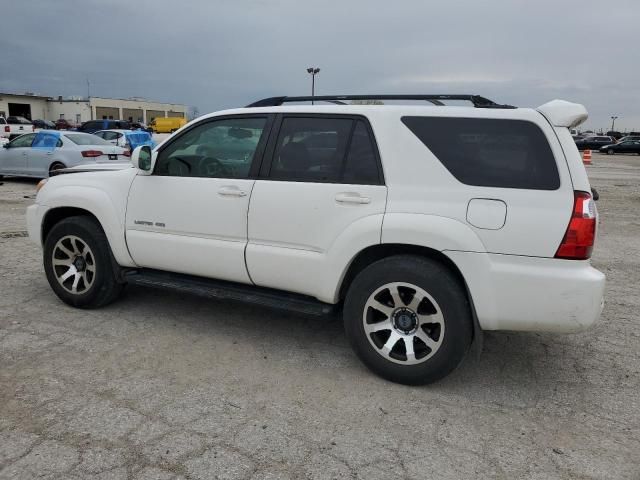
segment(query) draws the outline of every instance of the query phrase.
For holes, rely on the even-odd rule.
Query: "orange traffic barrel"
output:
[[[582,158],[583,160],[583,164],[587,165],[591,165],[592,163],[592,151],[590,150],[585,150],[584,149]]]

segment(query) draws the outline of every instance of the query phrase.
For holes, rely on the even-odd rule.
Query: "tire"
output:
[[[49,168],[49,177],[55,176],[55,172],[58,170],[66,168],[66,167],[63,163],[59,162],[54,162]]]
[[[343,311],[346,336],[357,355],[367,367],[385,379],[402,384],[415,385],[432,383],[451,373],[461,362],[469,349],[472,340],[473,324],[471,309],[465,290],[453,273],[441,263],[424,257],[408,255],[398,255],[375,262],[359,273],[348,288]],[[384,311],[379,310],[371,305],[380,306]],[[396,300],[391,296],[395,288]],[[391,344],[392,349],[388,351],[387,344]],[[414,351],[414,355],[410,356],[410,349]],[[415,309],[414,301],[419,303]]]
[[[120,294],[124,285],[118,282],[116,274],[117,269],[106,236],[97,221],[88,216],[73,216],[65,219],[54,225],[47,236],[44,246],[44,267],[48,282],[56,294],[63,302],[78,308],[96,308],[106,305],[116,299]],[[54,266],[54,255],[56,263]]]
[[[610,149],[608,149],[607,152],[608,155],[613,155],[615,153],[614,150]]]

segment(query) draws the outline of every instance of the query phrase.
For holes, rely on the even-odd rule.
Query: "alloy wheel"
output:
[[[421,288],[413,284],[402,282],[393,282],[381,286],[370,295],[365,305],[363,315],[363,327],[369,341],[379,355],[392,362],[407,365],[422,363],[432,357],[438,350],[442,344],[445,332],[445,324],[442,312],[434,298]]]
[[[90,289],[95,279],[96,269],[95,257],[89,246],[79,237],[72,235],[68,235],[59,239],[53,248],[52,259],[52,267],[56,278],[59,284],[67,291],[73,294],[78,295],[85,293]]]

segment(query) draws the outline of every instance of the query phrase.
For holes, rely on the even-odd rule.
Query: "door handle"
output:
[[[218,191],[218,194],[222,196],[239,197],[243,197],[247,195],[248,194],[244,191],[243,191],[236,187],[228,186],[223,186],[225,187],[221,187]]]
[[[356,192],[344,192],[342,193],[338,193],[335,197],[336,202],[340,203],[363,204],[368,204],[372,201],[369,197],[365,197]]]

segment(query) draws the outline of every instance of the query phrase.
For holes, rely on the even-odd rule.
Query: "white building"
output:
[[[163,103],[151,101],[141,98],[115,99],[96,97],[83,98],[79,97],[64,98],[60,96],[56,98],[29,94],[16,94],[0,93],[0,116],[22,116],[29,119],[44,119],[54,121],[62,118],[74,123],[80,123],[94,119],[120,119],[147,123],[157,117],[187,117],[187,106],[180,104]]]

